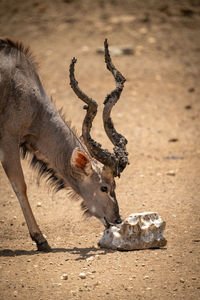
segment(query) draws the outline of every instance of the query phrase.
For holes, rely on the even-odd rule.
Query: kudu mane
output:
[[[0,39],[0,50],[4,49],[5,50],[7,55],[12,55],[13,57],[17,57],[18,55],[23,53],[33,66],[35,70],[37,69],[39,65],[37,61],[36,62],[35,57],[30,49],[30,47],[26,47],[22,42],[14,41],[8,38],[4,39]],[[21,55],[19,59],[23,59]]]
[[[38,185],[40,181],[40,179],[44,178],[50,187],[55,192],[57,192],[63,189],[67,190],[69,197],[74,200],[79,200],[80,196],[72,189],[70,185],[69,186],[65,184],[63,180],[58,175],[56,170],[52,167],[50,165],[45,159],[46,158],[38,158],[37,155],[37,149],[35,153],[34,153],[27,147],[26,143],[24,143],[20,145],[20,151],[22,159],[24,159],[28,158],[31,167],[37,172],[38,176]],[[62,113],[62,109],[57,111],[58,112],[60,116],[68,127],[69,127],[71,131],[78,140],[75,127],[71,127],[71,123],[69,120],[69,122],[64,119],[65,117]],[[39,155],[41,156],[40,152]]]

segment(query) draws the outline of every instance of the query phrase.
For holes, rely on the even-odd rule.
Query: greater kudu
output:
[[[75,57],[71,62],[70,69],[70,85],[78,97],[88,105],[84,107],[87,111],[82,128],[82,138],[79,139],[61,115],[55,108],[52,102],[47,95],[38,76],[33,59],[28,48],[24,47],[21,43],[16,43],[8,39],[2,40],[0,42],[0,160],[15,193],[20,203],[32,239],[36,242],[38,250],[49,251],[50,247],[41,232],[37,224],[28,201],[25,182],[20,160],[20,151],[23,158],[27,157],[27,153],[31,155],[31,165],[36,168],[40,176],[44,175],[57,189],[70,188],[83,199],[82,206],[85,212],[96,217],[102,221],[105,226],[120,222],[119,208],[115,194],[115,184],[114,177],[119,176],[128,163],[126,148],[127,140],[115,131],[110,115],[112,108],[119,99],[125,79],[112,63],[108,48],[107,40],[105,40],[105,60],[108,69],[114,76],[116,83],[116,88],[106,98],[104,102],[103,120],[106,133],[114,145],[114,154],[102,149],[100,144],[96,143],[90,136],[92,122],[97,112],[97,103],[82,92],[74,76]]]

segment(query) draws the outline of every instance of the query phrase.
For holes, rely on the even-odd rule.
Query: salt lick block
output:
[[[157,213],[153,212],[145,212],[141,213],[132,214],[128,217],[120,224],[109,228],[104,230],[103,235],[99,241],[98,245],[103,248],[106,248],[118,250],[135,250],[153,248],[158,248],[163,247],[168,243],[163,234],[166,224]]]

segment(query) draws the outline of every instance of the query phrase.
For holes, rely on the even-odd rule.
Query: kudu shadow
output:
[[[31,256],[40,254],[45,255],[51,253],[69,253],[77,256],[78,255],[79,256],[75,258],[76,261],[80,260],[84,260],[93,255],[98,254],[99,256],[104,255],[106,255],[108,253],[113,253],[114,251],[110,249],[106,249],[93,247],[83,248],[79,247],[76,247],[72,248],[52,248],[50,252],[42,252],[35,250],[23,250],[19,249],[15,250],[7,249],[0,250],[0,257],[6,257],[25,256]]]
[[[94,247],[83,248],[79,247],[80,248],[76,247],[72,248],[52,248],[50,252],[42,252],[35,250],[23,250],[17,249],[19,250],[14,250],[8,249],[0,250],[0,257],[5,257],[26,256],[31,256],[41,254],[41,255],[45,255],[51,253],[69,253],[78,256],[74,259],[75,261],[84,260],[96,254],[100,256],[107,255],[105,254],[117,252],[116,251],[116,250]],[[135,250],[132,252],[143,251],[154,251],[159,249],[159,251],[165,251],[168,249],[165,247],[163,248],[155,248],[139,250]],[[122,250],[119,252],[126,252],[129,250]]]

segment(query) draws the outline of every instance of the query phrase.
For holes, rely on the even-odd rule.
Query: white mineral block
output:
[[[121,250],[135,250],[151,248],[158,248],[163,247],[168,243],[163,234],[166,224],[156,212],[145,212],[141,213],[132,214],[124,220],[121,224],[105,229],[103,235],[99,241],[98,245],[103,248],[107,248]]]

